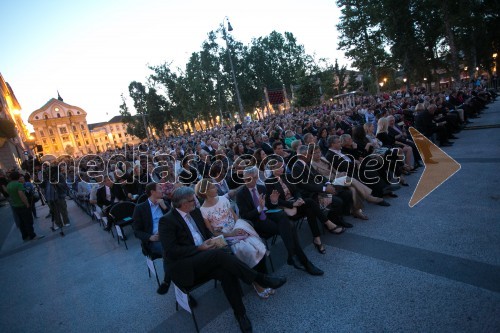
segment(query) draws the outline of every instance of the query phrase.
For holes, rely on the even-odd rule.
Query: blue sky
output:
[[[217,29],[224,17],[228,16],[234,29],[232,33],[234,38],[246,44],[253,38],[269,34],[272,30],[292,32],[308,53],[327,58],[332,62],[338,57],[340,64],[348,64],[341,51],[337,51],[337,33],[335,28],[340,12],[334,0],[288,1],[279,0],[271,1],[256,0],[248,2],[239,1],[159,0],[103,0],[69,1],[3,0],[0,24],[2,31],[2,51],[0,55],[0,72],[13,89],[22,107],[23,119],[27,119],[30,113],[42,106],[59,91],[65,102],[87,110],[89,123],[104,121],[118,114],[121,93],[127,94],[128,84],[135,80],[144,82],[149,73],[147,66],[172,61],[183,68],[191,53],[199,50],[209,31]]]

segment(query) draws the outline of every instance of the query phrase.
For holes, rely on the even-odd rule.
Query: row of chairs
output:
[[[111,226],[110,231],[114,239],[113,229],[115,229],[117,237],[118,244],[120,244],[120,238],[128,251],[128,247],[123,228],[133,223],[132,217],[136,205],[147,200],[147,196],[144,194],[138,198],[137,203],[126,201],[115,204],[110,210],[109,215],[112,218],[108,220],[94,205],[90,204],[88,198],[80,198],[75,192],[71,191],[70,196],[81,209],[88,215],[105,227]],[[163,257],[153,253],[141,241],[141,246],[142,254],[145,255],[149,279],[153,275],[159,287],[161,285],[156,266],[155,261]],[[194,291],[210,281],[206,281],[190,288],[176,287],[189,299]],[[262,236],[262,238],[268,250],[277,242],[277,235]],[[194,310],[190,302],[188,302],[189,310],[197,333],[199,329]],[[267,257],[269,260],[272,271],[276,271],[271,257],[269,253]],[[303,219],[298,219],[295,224],[296,229],[300,229]],[[176,298],[176,312],[180,308]],[[214,289],[217,285],[217,281],[214,279]]]

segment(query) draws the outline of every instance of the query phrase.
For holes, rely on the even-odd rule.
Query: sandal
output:
[[[313,241],[313,244],[317,250],[320,254],[324,254],[326,253],[326,249],[324,247],[322,243],[318,244]]]
[[[269,288],[265,289],[261,292],[259,292],[255,286],[254,284],[253,286],[259,298],[264,299],[268,299],[269,297],[269,293],[268,289],[271,289]]]
[[[338,235],[343,234],[341,233],[345,232],[345,228],[341,226],[336,226],[335,228],[329,229],[327,227],[328,232],[329,232],[333,234]],[[339,230],[341,231],[338,231]]]

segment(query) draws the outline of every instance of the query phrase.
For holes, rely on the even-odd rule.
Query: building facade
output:
[[[127,133],[127,125],[123,121],[123,116],[115,116],[107,122],[96,123],[94,124],[89,124],[94,143],[100,153],[109,149],[122,148],[125,144],[134,145],[141,143],[140,139]]]
[[[37,144],[43,146],[43,155],[52,155],[56,157],[63,155],[68,155],[76,157],[94,153],[97,151],[89,129],[86,120],[87,113],[81,108],[67,104],[60,98],[58,99],[52,98],[43,106],[39,109],[33,112],[29,117],[28,122],[33,125]]]
[[[27,155],[30,154],[30,145],[34,145],[34,138],[30,137],[30,134],[21,118],[21,107],[15,96],[13,91],[9,84],[4,79],[0,72],[0,169],[5,169],[19,168],[23,161],[27,159]]]

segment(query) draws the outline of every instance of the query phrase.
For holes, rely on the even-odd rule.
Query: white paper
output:
[[[117,235],[123,238],[123,235],[122,230],[119,226],[115,226],[117,233]]]
[[[191,313],[191,309],[189,305],[188,296],[188,295],[184,293],[174,284],[175,294],[177,303],[184,309],[190,313]]]
[[[147,258],[147,263],[148,267],[151,272],[151,273],[156,274],[156,271],[154,263],[150,258]]]
[[[343,177],[336,178],[333,183],[333,185],[340,186],[346,186],[346,182],[347,176],[343,176]]]

